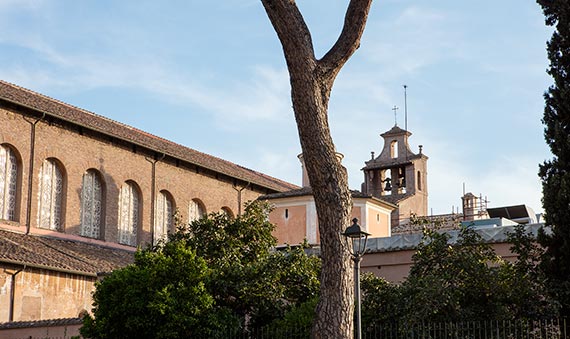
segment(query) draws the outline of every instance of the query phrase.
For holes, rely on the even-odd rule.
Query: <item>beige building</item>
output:
[[[174,229],[173,212],[178,211],[182,221],[187,222],[210,212],[221,211],[230,215],[239,215],[244,202],[256,199],[262,195],[293,190],[297,186],[177,144],[142,131],[6,82],[0,80],[0,322],[75,317],[83,310],[90,310],[93,285],[99,275],[132,262],[133,252],[137,247],[156,242]]]
[[[421,231],[416,233],[400,234],[387,238],[373,238],[368,240],[367,252],[361,263],[362,272],[370,272],[391,282],[402,282],[408,275],[413,262],[412,258],[422,237]],[[510,251],[512,244],[508,242],[508,234],[514,232],[514,227],[517,223],[508,223],[505,225],[496,225],[496,221],[488,218],[486,223],[481,222],[475,231],[481,236],[482,240],[490,245],[499,257],[509,261],[514,261],[517,256]],[[536,236],[543,224],[536,223],[524,225],[526,232]],[[455,229],[449,229],[444,232],[449,233],[451,244],[456,241],[459,230]]]
[[[261,196],[260,199],[269,201],[275,208],[270,214],[270,221],[277,226],[274,235],[277,239],[279,245],[293,245],[302,244],[305,240],[311,245],[318,245],[320,241],[318,226],[318,218],[315,204],[307,173],[304,164],[302,155],[298,155],[301,162],[303,175],[302,180],[302,188],[283,192],[270,194]],[[371,234],[371,237],[391,237],[390,215],[398,207],[387,201],[356,191],[352,191],[353,205],[352,218],[357,218],[363,230]],[[342,160],[342,155],[337,153],[338,159]]]

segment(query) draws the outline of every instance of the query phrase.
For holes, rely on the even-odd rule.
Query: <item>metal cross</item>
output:
[[[397,112],[395,112],[399,109],[395,104],[394,107],[391,109],[394,111],[395,125],[396,127],[397,125]]]

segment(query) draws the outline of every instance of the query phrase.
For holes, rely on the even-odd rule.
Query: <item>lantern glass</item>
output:
[[[366,232],[361,229],[360,225],[358,225],[358,218],[353,218],[353,224],[346,229],[344,233],[341,234],[346,237],[347,243],[349,239],[352,241],[352,248],[351,255],[357,257],[361,257],[364,253],[366,249],[367,239],[370,234]]]

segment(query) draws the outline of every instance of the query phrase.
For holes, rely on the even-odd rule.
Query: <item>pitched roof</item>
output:
[[[0,99],[35,110],[68,122],[117,138],[190,163],[206,169],[270,189],[278,192],[298,188],[298,186],[210,155],[195,150],[175,143],[143,131],[71,105],[7,82],[0,79]]]
[[[388,252],[406,250],[415,250],[423,238],[421,231],[416,233],[392,235],[391,237],[373,238],[369,238],[367,244],[367,253]],[[483,228],[475,228],[475,232],[481,236],[482,243],[503,243],[508,242],[508,238],[515,230],[515,226],[511,225],[507,226],[503,226]],[[525,232],[534,237],[538,235],[539,231],[545,224],[532,224],[530,225],[524,225]],[[439,232],[448,234],[450,237],[448,241],[449,244],[456,244],[459,236],[460,230],[455,229],[451,230],[439,230]]]
[[[0,329],[5,329],[28,328],[47,327],[62,326],[77,325],[81,325],[83,322],[82,318],[59,318],[57,319],[36,320],[24,321],[16,321],[12,322],[0,323]]]
[[[302,188],[290,190],[282,192],[268,194],[260,196],[258,199],[263,200],[268,200],[275,199],[292,197],[305,196],[312,196],[312,191],[311,187],[302,187]]]
[[[406,130],[402,129],[396,125],[394,125],[390,130],[385,132],[380,135],[383,137],[399,135],[406,135],[409,137],[412,133]]]
[[[112,248],[76,241],[66,240],[49,237],[19,233],[0,229],[0,262],[57,271],[89,276],[95,276],[99,273],[105,273],[131,264],[134,260],[134,251]]]
[[[282,192],[263,195],[258,198],[260,200],[268,200],[284,198],[304,196],[312,196],[312,187],[301,187],[303,188]],[[389,207],[397,208],[397,205],[396,205],[390,201],[383,198],[382,199],[368,195],[356,190],[350,190],[352,198],[361,198],[374,200],[386,204],[391,206]]]

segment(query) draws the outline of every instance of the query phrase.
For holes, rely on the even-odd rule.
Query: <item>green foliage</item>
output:
[[[497,266],[502,262],[489,245],[481,241],[479,235],[470,228],[461,228],[456,244],[452,245],[448,243],[450,235],[428,230],[424,231],[424,237],[413,257],[414,262],[408,278],[404,285],[406,302],[411,309],[407,312],[411,321],[447,321],[501,318],[505,313],[505,306],[500,302],[503,285],[500,281]]]
[[[402,302],[403,298],[403,288],[399,285],[391,283],[370,273],[366,273],[361,276],[362,306],[362,323],[369,327],[374,327],[380,324],[395,322],[401,319],[404,315],[404,306]]]
[[[319,275],[321,262],[317,256],[308,256],[305,252],[305,245],[274,252],[254,266],[256,271],[250,277],[246,291],[246,303],[252,306],[250,314],[252,327],[262,327],[277,319],[281,319],[289,310],[317,297],[320,288]]]
[[[84,317],[83,336],[93,338],[181,338],[198,334],[213,337],[237,328],[261,327],[271,323],[316,297],[319,290],[320,259],[307,255],[303,247],[289,248],[284,251],[271,251],[277,240],[270,234],[275,226],[268,222],[269,204],[261,202],[247,203],[243,215],[233,218],[220,213],[212,214],[188,225],[180,226],[175,234],[170,235],[169,240],[151,248],[136,251],[134,264],[112,273],[95,286],[93,316]]]
[[[207,261],[212,273],[208,288],[215,300],[216,305],[230,309],[243,320],[247,317],[249,326],[261,327],[284,315],[289,308],[304,302],[318,293],[319,287],[318,275],[320,268],[320,259],[306,255],[303,247],[272,252],[271,248],[275,246],[276,240],[271,233],[276,227],[267,220],[271,207],[267,202],[256,201],[246,204],[244,214],[233,219],[221,213],[215,214],[179,228],[179,232],[171,237],[171,241],[183,241]]]
[[[272,253],[266,262],[265,269],[265,274],[273,276],[278,284],[284,287],[279,297],[287,300],[291,303],[300,304],[317,297],[320,286],[319,276],[321,264],[320,259],[316,256],[309,256],[304,250],[310,247],[306,242],[302,246],[298,246],[294,248],[289,247],[285,250]]]
[[[190,247],[195,248],[198,255],[206,259],[209,265],[221,268],[238,265],[243,265],[260,259],[269,255],[271,248],[276,245],[276,240],[271,233],[276,227],[270,223],[268,217],[271,207],[268,202],[256,202],[247,203],[243,214],[235,218],[230,217],[224,213],[212,213],[206,218],[202,218],[187,225],[179,225],[178,232],[171,236],[170,240],[184,240]]]
[[[316,313],[316,308],[318,301],[318,297],[314,297],[290,308],[282,317],[274,320],[267,328],[270,331],[275,334],[272,338],[291,338],[293,333],[297,338],[309,338],[313,321]]]
[[[553,34],[547,45],[547,50],[550,66],[548,73],[552,76],[554,83],[544,95],[545,105],[543,120],[545,127],[545,138],[554,157],[540,166],[539,174],[542,180],[543,190],[543,206],[546,214],[545,219],[546,226],[551,229],[551,233],[543,232],[538,239],[546,249],[541,261],[541,268],[545,273],[550,293],[561,305],[561,316],[570,316],[570,136],[570,2],[566,0],[537,0],[538,4],[542,7],[546,20],[547,25],[555,27]]]
[[[370,275],[363,275],[362,280],[362,289],[364,298],[362,308],[363,323],[372,328],[380,324],[403,322],[407,324],[416,324],[424,322],[476,321],[481,320],[507,320],[525,318],[551,317],[555,315],[555,308],[552,302],[544,293],[544,287],[535,267],[541,251],[530,234],[525,233],[524,227],[520,225],[509,238],[513,245],[513,252],[519,255],[519,259],[512,263],[500,259],[489,245],[483,242],[479,235],[471,228],[460,229],[457,239],[453,244],[448,233],[441,233],[431,230],[425,230],[424,235],[413,258],[413,264],[408,277],[402,284],[394,284]]]
[[[81,332],[83,336],[91,338],[178,338],[188,336],[201,330],[201,326],[208,324],[206,314],[213,308],[213,299],[207,292],[205,284],[210,273],[204,260],[196,256],[194,251],[177,242],[171,242],[157,247],[137,251],[135,255],[135,263],[123,269],[115,271],[96,284],[96,290],[93,296],[94,301],[93,318],[86,316]]]
[[[543,273],[539,268],[540,259],[544,252],[543,248],[536,242],[536,238],[531,234],[526,232],[523,225],[516,225],[514,232],[508,235],[508,240],[512,245],[510,250],[519,257],[514,263],[506,262],[502,267],[503,278],[511,288],[507,291],[509,294],[508,299],[512,301],[514,314],[516,318],[525,318],[529,319],[546,318],[553,318],[558,316],[558,305],[545,293],[546,285],[545,277]]]

